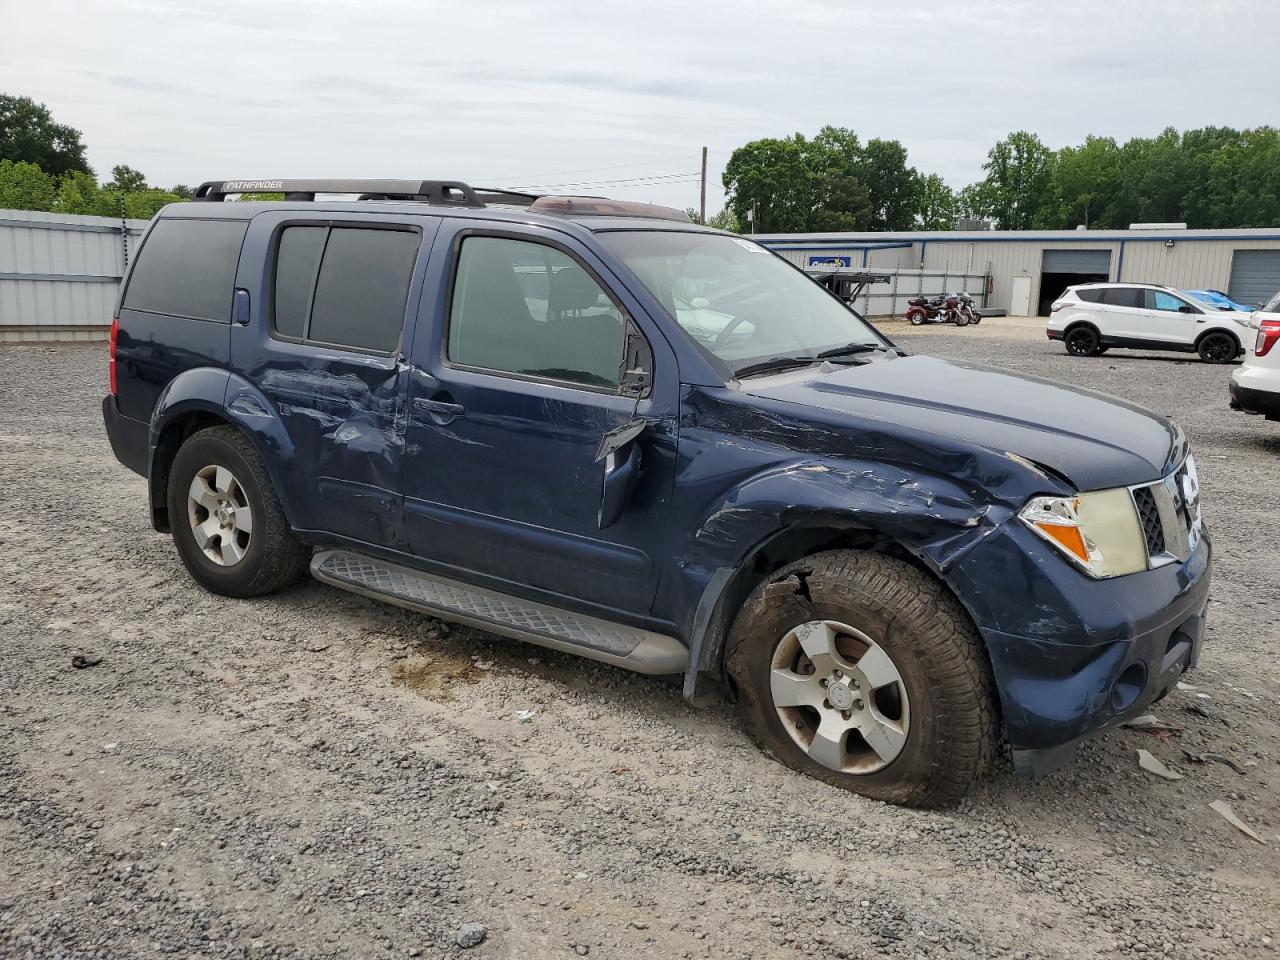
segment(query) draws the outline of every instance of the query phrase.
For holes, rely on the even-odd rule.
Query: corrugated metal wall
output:
[[[1253,241],[1249,240],[1194,242],[1175,240],[1172,248],[1159,241],[1126,242],[1126,246],[1122,278],[1127,281],[1161,283],[1186,289],[1207,289],[1226,290],[1230,281],[1232,257],[1235,250],[1280,250],[1280,245],[1273,241]]]
[[[1063,231],[1058,237],[1030,234],[1025,241],[1007,233],[999,239],[948,239],[945,234],[861,234],[851,238],[848,248],[829,242],[811,249],[782,249],[777,252],[803,268],[811,255],[848,255],[854,269],[863,267],[864,249],[872,242],[900,244],[909,241],[911,245],[873,248],[866,251],[866,266],[886,270],[919,270],[952,275],[989,274],[993,282],[987,302],[991,307],[1009,308],[1013,277],[1030,277],[1032,310],[1039,301],[1044,251],[1101,250],[1110,253],[1110,278],[1134,282],[1160,283],[1182,288],[1226,290],[1230,282],[1232,258],[1235,250],[1280,250],[1279,240],[1241,238],[1238,231],[1221,231],[1223,238],[1172,235],[1173,246],[1165,245],[1169,236],[1163,232],[1155,239],[1135,230],[1122,238],[1110,230],[1103,237]],[[774,236],[770,242],[790,243],[803,240]]]
[[[0,340],[70,339],[103,337],[109,328],[117,288],[125,268],[124,229],[119,220],[28,211],[0,210]],[[129,252],[136,249],[146,221],[126,221]]]

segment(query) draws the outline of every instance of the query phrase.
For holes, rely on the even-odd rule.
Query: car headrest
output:
[[[550,284],[550,307],[553,312],[560,313],[571,310],[582,310],[595,305],[600,295],[600,287],[582,268],[575,266],[560,268],[552,274]]]

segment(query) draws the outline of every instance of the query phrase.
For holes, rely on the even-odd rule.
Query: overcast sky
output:
[[[720,174],[733,148],[754,138],[816,132],[825,123],[904,142],[913,165],[958,187],[977,179],[989,145],[1012,129],[1029,128],[1055,147],[1098,133],[1124,139],[1166,127],[1280,124],[1273,53],[1280,30],[1280,3],[1264,0],[1018,2],[905,0],[859,3],[837,0],[512,2],[508,0],[347,2],[277,0],[197,2],[91,2],[0,0],[0,92],[28,95],[47,104],[58,120],[82,129],[92,165],[104,179],[116,163],[128,163],[159,185],[227,178],[361,176],[459,179],[488,186],[535,186],[696,207],[698,150],[710,147],[709,213],[722,205]]]

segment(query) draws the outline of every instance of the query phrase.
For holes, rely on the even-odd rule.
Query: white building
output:
[[[963,289],[979,296],[987,286],[985,306],[1000,308],[1014,315],[1047,315],[1049,304],[1070,284],[1102,280],[1158,283],[1184,289],[1212,289],[1250,306],[1268,299],[1280,289],[1280,229],[1186,230],[1173,225],[1155,225],[1150,229],[1106,230],[775,234],[754,237],[808,271],[869,268],[894,274],[893,290],[881,284],[871,290],[866,312],[874,316],[903,312],[906,298],[920,291],[932,293]]]

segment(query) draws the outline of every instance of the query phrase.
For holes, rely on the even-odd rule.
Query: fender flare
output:
[[[884,464],[844,462],[837,466],[814,460],[775,468],[738,485],[707,513],[690,540],[686,567],[701,571],[704,582],[689,629],[689,659],[684,680],[684,696],[699,703],[711,694],[723,676],[723,654],[736,606],[760,580],[756,559],[767,555],[770,547],[792,536],[813,533],[815,544],[823,533],[832,537],[853,534],[871,544],[889,542],[932,572],[948,588],[946,572],[1006,522],[1017,509],[1007,500],[997,500],[952,476],[935,475]]]
[[[164,493],[167,486],[167,469],[170,458],[162,448],[165,431],[194,414],[203,414],[219,419],[241,430],[256,447],[265,464],[271,481],[278,493],[285,489],[283,482],[296,465],[295,449],[278,411],[265,395],[244,378],[220,368],[200,367],[185,371],[168,384],[157,401],[150,423],[150,450],[148,470],[148,487],[153,517],[166,508]],[[292,503],[282,495],[279,501],[291,528],[298,528]]]

